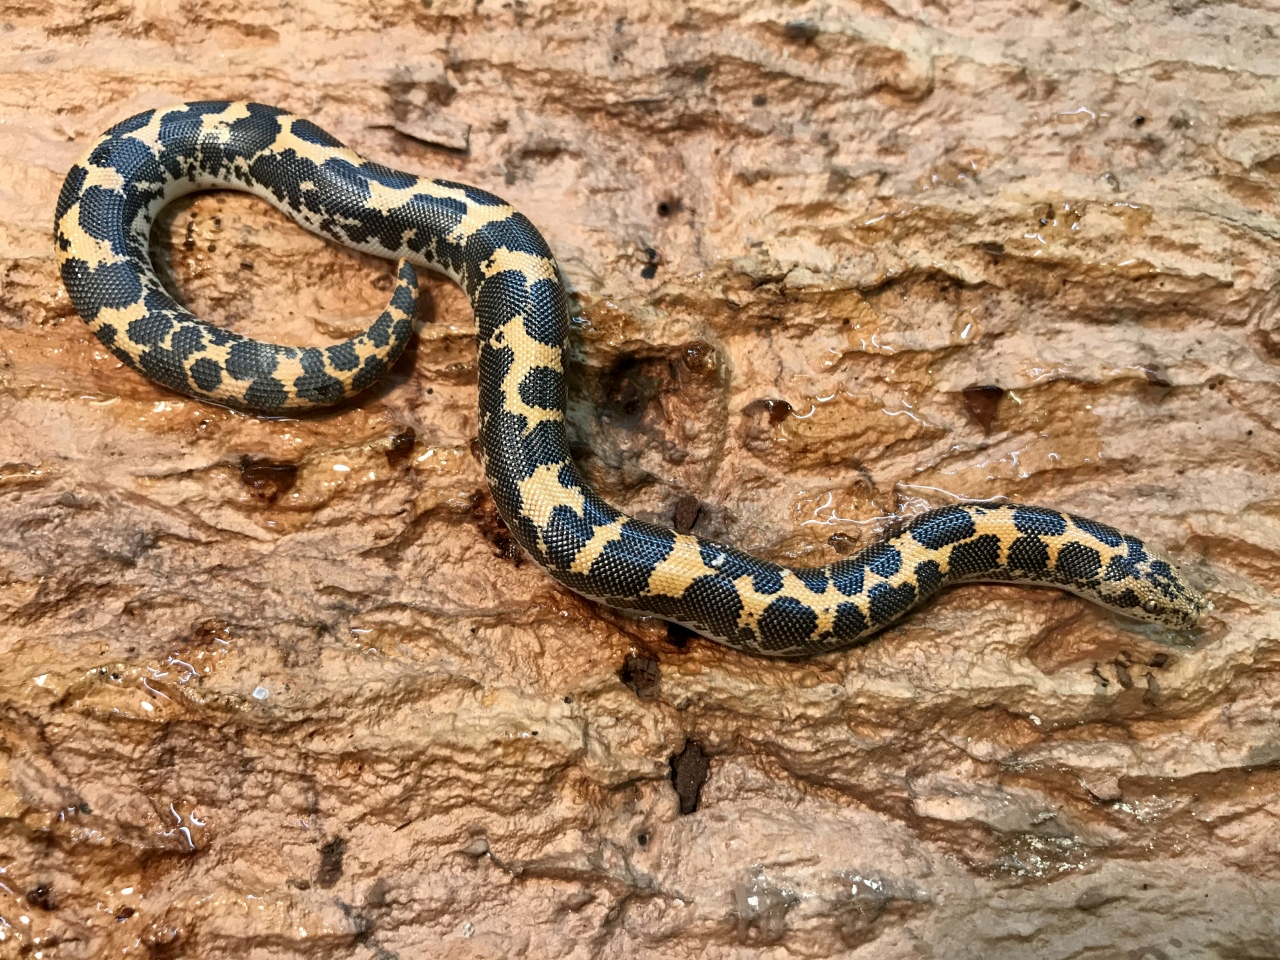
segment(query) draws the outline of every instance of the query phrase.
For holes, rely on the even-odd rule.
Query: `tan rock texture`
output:
[[[934,3],[294,2],[0,2],[0,956],[29,958],[1145,958],[1280,957],[1280,206],[1280,13],[1274,4],[1172,0]],[[389,166],[470,182],[507,196],[546,233],[577,298],[571,435],[601,493],[634,511],[788,561],[825,562],[871,539],[892,514],[943,498],[1006,496],[1103,518],[1167,548],[1216,604],[1200,635],[1183,639],[1137,630],[1066,594],[1000,586],[959,589],[866,647],[808,663],[758,660],[579,599],[558,587],[508,541],[474,455],[476,357],[466,299],[434,279],[419,341],[382,387],[340,412],[292,420],[257,419],[170,395],[115,363],[73,314],[54,267],[50,222],[63,174],[96,134],[137,110],[202,97],[255,99],[292,108]],[[325,244],[247,196],[210,193],[175,204],[155,233],[156,254],[177,292],[206,318],[285,343],[332,343],[377,314],[393,269]]]

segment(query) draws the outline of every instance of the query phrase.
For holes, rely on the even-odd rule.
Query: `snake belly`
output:
[[[463,184],[415,176],[364,159],[309,121],[262,104],[210,100],[141,113],[110,128],[69,172],[58,200],[55,232],[61,275],[74,306],[97,337],[119,360],[162,385],[190,396],[267,414],[313,409],[342,401],[379,380],[413,333],[418,302],[414,265],[441,272],[465,288],[474,310],[478,340],[479,438],[486,477],[500,514],[521,546],[562,585],[610,605],[679,622],[721,643],[759,655],[814,655],[854,645],[917,608],[949,584],[967,581],[1014,581],[1066,589],[1135,619],[1189,630],[1207,605],[1172,565],[1137,538],[1100,523],[1046,508],[1006,504],[957,504],[923,513],[858,553],[824,567],[791,567],[625,515],[591,490],[571,458],[565,430],[565,349],[569,326],[565,293],[550,249],[530,221],[497,196]],[[254,192],[307,229],[347,247],[401,261],[389,306],[367,331],[329,347],[288,347],[255,341],[198,320],[171,297],[156,275],[149,254],[149,232],[159,210],[176,196],[213,187]]]

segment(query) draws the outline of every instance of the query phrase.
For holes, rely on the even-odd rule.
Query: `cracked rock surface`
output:
[[[606,957],[1272,958],[1280,954],[1280,276],[1280,44],[1268,6],[1170,2],[559,4],[494,0],[190,4],[0,0],[0,938],[0,958]],[[121,367],[74,316],[55,269],[50,224],[63,174],[96,134],[135,111],[213,96],[288,106],[383,164],[483,186],[512,200],[546,235],[576,296],[570,431],[578,458],[603,495],[635,513],[792,563],[824,563],[871,541],[893,515],[953,497],[1010,497],[1104,519],[1167,549],[1216,605],[1195,637],[1140,631],[1069,595],[1003,585],[959,589],[863,648],[809,662],[766,662],[588,602],[561,590],[511,544],[474,456],[476,355],[468,303],[447,281],[429,280],[422,335],[384,383],[350,407],[297,420],[257,419],[175,396]],[[178,201],[156,227],[154,255],[175,292],[202,317],[278,343],[324,344],[354,333],[381,309],[393,267],[325,244],[250,197],[218,193]]]

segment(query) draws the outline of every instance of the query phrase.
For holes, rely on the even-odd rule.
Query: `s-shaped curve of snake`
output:
[[[566,298],[550,248],[528,219],[491,193],[454,182],[418,177],[363,159],[314,124],[272,106],[212,100],[141,113],[110,128],[69,172],[56,205],[56,243],[63,281],[77,310],[98,338],[120,361],[169,388],[199,398],[267,414],[316,408],[342,401],[377,381],[396,359],[413,333],[418,299],[413,264],[443,273],[465,289],[473,306],[478,336],[479,440],[487,480],[503,519],[521,546],[560,583],[594,600],[678,622],[726,645],[760,655],[803,656],[849,647],[917,608],[947,585],[965,581],[1014,581],[1066,589],[1135,619],[1189,630],[1205,611],[1206,601],[1172,566],[1138,539],[1104,524],[1043,507],[1008,504],[957,504],[925,512],[860,552],[823,567],[783,566],[713,542],[629,517],[602,500],[588,485],[570,456],[565,427],[565,345],[569,327]],[[287,347],[255,341],[198,320],[169,295],[154,271],[148,250],[151,226],[160,208],[177,196],[213,187],[255,193],[308,229],[351,248],[400,261],[392,302],[366,332],[329,347]]]

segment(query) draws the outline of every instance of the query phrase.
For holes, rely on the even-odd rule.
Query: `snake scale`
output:
[[[311,122],[268,105],[210,100],[140,113],[109,129],[70,171],[57,202],[56,239],[61,275],[73,303],[98,339],[123,363],[173,391],[268,415],[338,403],[377,381],[395,361],[414,331],[418,299],[414,265],[441,272],[465,288],[473,308],[478,337],[479,441],[486,477],[500,514],[521,546],[562,585],[607,604],[679,622],[719,642],[756,654],[799,657],[849,647],[916,609],[949,584],[966,581],[1014,581],[1066,589],[1137,620],[1190,630],[1207,607],[1203,596],[1142,540],[1101,523],[1046,508],[1002,503],[961,503],[921,513],[860,552],[826,566],[798,568],[758,559],[739,550],[627,516],[591,490],[570,456],[565,427],[565,346],[569,325],[565,292],[550,248],[529,220],[496,196],[474,187],[400,172],[362,158]],[[177,196],[213,187],[253,192],[308,229],[348,247],[401,262],[389,306],[365,332],[328,347],[277,347],[199,321],[168,294],[151,266],[150,229],[160,208]]]

